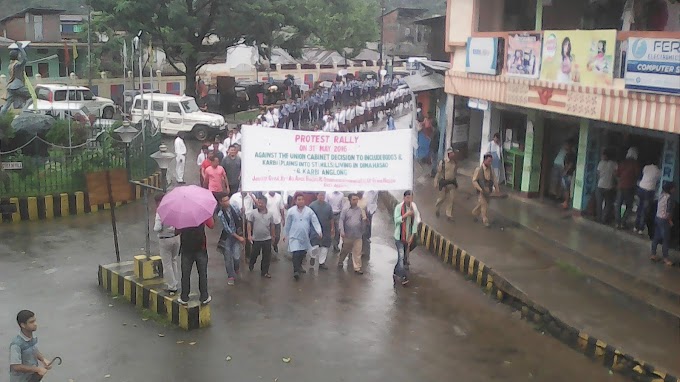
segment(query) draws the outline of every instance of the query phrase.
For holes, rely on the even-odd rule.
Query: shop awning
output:
[[[404,77],[403,79],[404,81],[414,93],[444,88],[445,80],[443,75],[436,73],[432,73],[425,75],[416,72],[416,74]]]

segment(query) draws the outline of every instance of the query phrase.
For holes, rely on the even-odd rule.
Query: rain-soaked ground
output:
[[[7,345],[16,332],[15,313],[24,307],[38,313],[40,348],[48,356],[60,355],[65,363],[55,368],[44,381],[281,381],[552,381],[623,381],[622,377],[612,374],[548,336],[535,331],[507,308],[486,297],[479,288],[441,265],[435,258],[418,250],[412,257],[412,284],[410,288],[394,287],[391,274],[395,259],[386,212],[375,217],[372,257],[363,277],[334,267],[320,274],[307,273],[299,283],[293,281],[290,259],[272,263],[272,280],[262,279],[258,272],[244,272],[234,287],[227,286],[223,260],[213,251],[217,233],[210,232],[209,284],[212,295],[212,328],[187,332],[149,320],[143,322],[141,313],[122,299],[112,299],[100,290],[96,283],[97,264],[114,262],[110,223],[106,213],[41,222],[0,226],[0,336]],[[128,259],[144,245],[143,206],[138,203],[117,209],[123,257]],[[0,380],[7,380],[8,346],[0,346]]]

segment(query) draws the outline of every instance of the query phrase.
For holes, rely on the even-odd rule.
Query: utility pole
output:
[[[380,30],[380,36],[379,51],[380,55],[379,76],[379,83],[382,89],[383,77],[381,73],[384,66],[384,57],[383,53],[384,49],[384,26],[385,4],[385,0],[381,0],[381,7]]]
[[[92,44],[91,29],[92,25],[91,22],[92,8],[88,4],[88,33],[87,37],[88,43],[88,86],[91,90],[92,86],[93,77],[92,68],[92,57],[91,59],[92,51]]]

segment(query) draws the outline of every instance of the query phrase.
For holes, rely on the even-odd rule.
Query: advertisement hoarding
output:
[[[498,60],[502,61],[502,53],[500,48],[502,39],[494,37],[486,38],[480,38],[470,37],[467,42],[466,51],[466,72],[493,75],[497,75],[501,66]]]
[[[590,86],[611,86],[613,82],[614,60],[616,48],[616,30],[546,30],[543,37],[542,61],[539,79],[543,80],[569,84],[580,84]]]
[[[542,35],[539,33],[529,33],[525,34],[510,34],[506,40],[505,57],[505,74],[509,76],[516,77],[531,78],[535,79],[539,77],[540,72],[542,43]]]
[[[625,69],[625,85],[626,89],[645,92],[680,94],[680,39],[629,38],[626,64]]]

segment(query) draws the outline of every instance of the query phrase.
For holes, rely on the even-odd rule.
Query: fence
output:
[[[131,179],[142,179],[156,171],[157,165],[148,155],[158,150],[161,140],[160,133],[153,136],[147,133],[146,142],[140,133],[130,144],[128,151],[129,156],[126,160],[125,145],[107,134],[102,137],[103,141],[100,145],[86,145],[78,149],[57,148],[41,140],[35,140],[21,150],[10,154],[0,155],[0,161],[4,164],[0,170],[0,198],[35,196],[86,191],[86,173],[108,169],[129,168]]]

